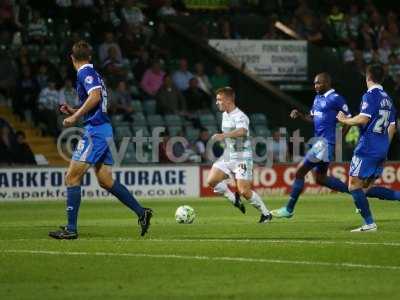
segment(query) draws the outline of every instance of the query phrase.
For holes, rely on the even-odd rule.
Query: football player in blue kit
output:
[[[349,118],[341,113],[338,113],[337,117],[338,121],[346,125],[351,126],[357,125],[361,127],[360,138],[354,151],[350,167],[349,174],[350,178],[348,187],[356,206],[364,220],[364,225],[351,231],[353,232],[362,232],[377,231],[377,226],[374,221],[368,202],[367,197],[375,197],[387,200],[400,200],[400,193],[383,187],[371,187],[375,180],[382,174],[383,168],[383,164],[385,160],[389,149],[390,143],[396,131],[396,113],[392,101],[381,85],[384,79],[384,70],[382,66],[378,65],[372,65],[367,67],[366,74],[367,92],[363,95],[360,107],[360,112],[356,117]]]
[[[327,176],[328,167],[330,163],[334,158],[336,135],[337,114],[341,111],[345,115],[350,117],[349,109],[344,98],[335,91],[331,86],[331,78],[329,74],[325,73],[319,73],[314,80],[314,86],[316,93],[312,108],[309,114],[304,114],[295,109],[291,112],[290,117],[293,119],[300,118],[305,121],[312,122],[314,126],[314,142],[311,148],[307,153],[304,159],[299,165],[295,175],[295,178],[287,205],[278,209],[271,211],[272,215],[278,218],[291,218],[294,214],[294,209],[298,199],[304,187],[305,176],[310,170],[315,170],[315,174],[316,182],[331,189],[342,192],[348,192],[347,185],[337,178],[331,176]]]
[[[62,105],[60,109],[62,113],[69,115],[63,122],[64,127],[70,127],[75,125],[81,117],[84,121],[85,133],[75,149],[66,174],[65,181],[67,188],[67,205],[66,205],[68,224],[65,226],[61,226],[60,230],[49,232],[49,236],[56,239],[75,239],[78,237],[77,224],[78,213],[81,201],[81,181],[84,175],[92,165],[100,186],[108,191],[134,212],[138,217],[138,222],[141,228],[141,234],[142,236],[147,232],[150,225],[150,220],[152,216],[152,210],[148,208],[143,208],[125,187],[117,181],[113,181],[111,167],[113,160],[108,144],[108,140],[112,140],[113,136],[112,129],[109,118],[107,114],[107,91],[104,83],[101,77],[90,63],[91,57],[91,47],[86,41],[79,41],[73,45],[71,57],[74,68],[77,70],[77,85],[76,87],[80,102],[80,107],[75,109],[67,105]]]

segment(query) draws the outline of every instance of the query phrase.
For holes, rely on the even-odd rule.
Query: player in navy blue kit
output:
[[[103,80],[90,63],[91,55],[91,46],[82,40],[73,45],[71,58],[75,69],[77,70],[77,85],[76,87],[80,102],[80,107],[76,109],[64,104],[60,109],[64,114],[71,115],[62,122],[65,127],[70,127],[75,125],[79,119],[83,117],[85,129],[85,134],[76,147],[65,178],[67,189],[67,209],[68,225],[60,227],[60,230],[49,232],[49,236],[56,239],[75,239],[78,237],[77,224],[78,213],[81,200],[81,181],[84,175],[91,166],[94,166],[96,176],[101,187],[107,190],[116,197],[129,208],[136,213],[139,219],[138,222],[141,227],[141,235],[143,236],[147,231],[150,225],[150,220],[152,216],[152,210],[148,208],[143,208],[125,187],[118,182],[112,179],[111,165],[113,164],[113,159],[108,144],[108,140],[112,140],[113,136],[112,129],[109,118],[107,114],[107,91]]]
[[[313,122],[314,126],[314,133],[315,141],[312,147],[307,153],[303,161],[299,164],[288,203],[284,207],[271,211],[272,215],[279,218],[292,218],[295,206],[304,186],[304,179],[307,173],[314,169],[316,177],[316,182],[321,185],[326,186],[334,190],[342,192],[348,192],[347,185],[335,177],[327,176],[328,167],[330,162],[334,160],[334,153],[335,149],[337,116],[338,112],[343,112],[346,116],[350,116],[349,110],[347,105],[345,99],[331,88],[331,79],[328,73],[320,73],[315,77],[314,86],[316,94],[310,114],[305,115],[296,110],[291,111],[290,117],[294,119],[299,117],[305,121]]]
[[[354,151],[350,167],[349,191],[351,193],[356,206],[364,220],[365,224],[362,226],[351,231],[356,232],[377,231],[377,226],[375,223],[368,204],[367,196],[376,197],[389,200],[399,200],[399,192],[382,187],[370,187],[381,174],[383,170],[383,164],[386,158],[391,141],[396,131],[395,118],[396,120],[396,113],[392,101],[381,85],[384,79],[384,70],[382,66],[378,65],[372,65],[367,68],[366,75],[366,80],[368,91],[363,95],[359,114],[351,119],[339,112],[337,119],[342,123],[350,126],[357,125],[361,127],[361,132],[359,141]]]

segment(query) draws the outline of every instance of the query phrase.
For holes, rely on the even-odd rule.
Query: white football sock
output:
[[[250,201],[250,203],[264,215],[268,215],[269,214],[269,210],[266,207],[264,203],[260,197],[256,192],[252,191],[252,195],[249,201]]]
[[[217,184],[214,188],[214,192],[216,193],[225,196],[233,205],[235,202],[235,196],[233,192],[231,191],[226,183],[227,182],[222,181],[221,182]]]

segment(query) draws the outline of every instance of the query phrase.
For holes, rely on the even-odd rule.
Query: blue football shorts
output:
[[[85,125],[85,132],[83,136],[79,142],[73,154],[72,159],[78,161],[85,162],[91,164],[103,163],[108,165],[112,165],[113,163],[112,153],[111,153],[108,142],[113,140],[113,134],[112,127],[109,123],[105,123],[100,125]]]
[[[383,167],[384,159],[371,158],[356,156],[358,155],[353,155],[350,166],[349,175],[353,177],[357,177],[363,180],[370,179],[375,179],[381,176],[383,171]]]

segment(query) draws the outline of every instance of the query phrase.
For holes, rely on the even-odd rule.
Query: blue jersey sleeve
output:
[[[372,98],[369,94],[364,94],[361,104],[360,113],[362,115],[368,116],[370,118],[373,116],[376,110],[373,99]]]
[[[338,95],[339,96],[335,97],[335,109],[338,111],[342,111],[346,116],[350,117],[351,115],[350,111],[349,110],[348,106],[345,100],[342,96]]]
[[[101,83],[99,77],[93,68],[85,68],[79,75],[79,80],[82,84],[87,94],[89,95],[92,90],[99,88],[101,88]]]
[[[317,100],[317,96],[315,96],[314,99],[313,104],[310,111],[310,115],[313,116],[314,116],[314,114],[315,104]]]
[[[395,124],[396,122],[396,117],[397,113],[395,108],[393,107],[390,114],[389,121],[390,124]]]

